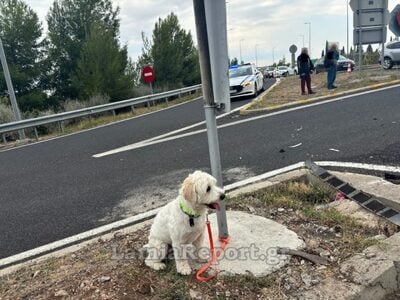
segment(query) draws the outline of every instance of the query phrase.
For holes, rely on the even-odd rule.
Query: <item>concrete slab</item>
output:
[[[383,244],[370,247],[365,250],[361,254],[355,255],[343,263],[340,268],[341,273],[349,277],[351,281],[364,287],[362,291],[359,295],[360,299],[384,299],[385,296],[400,289],[400,283],[398,263],[400,260],[400,233],[398,233],[381,242]]]
[[[219,275],[250,274],[257,276],[265,276],[281,268],[289,262],[290,256],[277,254],[277,247],[284,247],[292,249],[300,249],[305,246],[304,241],[299,238],[296,233],[288,229],[284,226],[274,221],[261,217],[237,211],[227,211],[228,226],[231,239],[221,256],[218,262]],[[216,214],[213,214],[208,217],[212,225],[213,236],[216,247],[220,246],[218,239]],[[208,237],[204,242],[204,247],[209,247]]]

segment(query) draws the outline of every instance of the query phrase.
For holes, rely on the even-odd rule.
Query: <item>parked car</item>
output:
[[[229,70],[230,92],[230,97],[232,98],[250,95],[256,96],[259,92],[263,90],[263,86],[264,82],[263,74],[256,68],[254,64],[243,64],[245,65],[231,66]]]
[[[274,77],[274,73],[275,67],[271,66],[268,66],[264,71],[264,77],[267,78],[272,78]]]
[[[340,71],[347,71],[349,63],[350,63],[351,67],[352,72],[353,71],[355,66],[355,62],[352,60],[345,57],[341,55],[339,55],[339,58],[337,64],[337,70]],[[314,64],[315,69],[316,73],[324,72],[325,70],[326,69],[324,65],[325,57],[321,57],[321,58],[317,60]]]
[[[274,77],[285,77],[289,75],[289,70],[287,66],[279,66],[275,68],[274,73]]]
[[[279,66],[275,69],[274,74],[274,76],[277,77],[285,77],[291,75],[296,75],[298,74],[297,67],[293,68],[286,66]]]
[[[398,41],[393,41],[386,44],[384,50],[384,63],[383,65],[384,69],[390,69],[396,64],[400,64],[400,41],[396,40]],[[380,62],[382,58],[382,56],[381,51],[380,53]]]

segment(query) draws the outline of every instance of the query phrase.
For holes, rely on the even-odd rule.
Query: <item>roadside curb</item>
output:
[[[142,226],[147,221],[153,219],[162,207],[162,206],[152,210],[109,224],[101,226],[85,232],[26,251],[6,258],[0,259],[0,276],[10,273],[23,267],[53,256],[58,256],[73,252],[84,246],[95,241],[99,238],[104,238],[113,234],[117,231],[130,230],[136,226]],[[271,171],[227,185],[225,187],[225,191],[229,194],[247,193],[253,189],[257,189],[265,187],[305,175],[303,170],[306,166],[304,162],[300,162],[275,170]],[[391,172],[400,173],[400,167],[362,164],[341,162],[321,161],[316,162],[319,166],[333,167],[341,169],[363,169],[372,171]]]
[[[242,107],[239,111],[239,114],[242,115],[244,111],[248,111],[248,108],[252,106],[255,103],[261,101],[263,97],[273,90],[275,87],[279,85],[282,81],[280,78],[277,78],[275,83],[270,87],[267,90],[252,101],[249,103],[243,106]]]
[[[386,87],[394,86],[400,84],[400,80],[393,80],[393,81],[371,85],[364,87],[346,91],[336,93],[334,92],[328,95],[313,98],[304,100],[300,100],[280,105],[277,105],[266,108],[254,109],[249,109],[257,100],[260,101],[259,98],[243,107],[240,111],[240,115],[246,115],[277,111],[289,108],[296,107],[304,105],[323,101],[333,99],[338,97],[352,95],[360,92],[371,91]],[[269,92],[271,88],[275,86],[274,84],[267,92]]]

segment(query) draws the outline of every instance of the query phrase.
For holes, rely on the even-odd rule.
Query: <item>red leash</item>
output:
[[[230,237],[223,238],[219,237],[219,241],[221,242],[221,246],[218,252],[216,253],[215,251],[212,234],[211,227],[210,223],[207,218],[206,224],[208,233],[210,246],[211,254],[211,259],[201,268],[197,271],[196,275],[196,279],[203,282],[206,282],[212,279],[217,275],[218,271],[216,267],[217,262],[218,258],[228,243],[230,239]],[[213,266],[215,271],[214,274],[209,275],[205,277],[201,275],[206,272],[211,266]]]

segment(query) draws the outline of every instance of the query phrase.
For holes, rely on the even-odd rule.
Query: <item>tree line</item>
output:
[[[143,46],[142,53],[135,62],[128,56],[127,45],[123,45],[119,40],[120,28],[119,7],[113,7],[111,0],[55,0],[46,15],[47,31],[46,35],[35,11],[22,0],[0,0],[0,38],[2,39],[18,103],[23,112],[41,111],[49,109],[59,111],[63,109],[65,103],[72,100],[82,103],[91,103],[91,99],[99,97],[108,101],[116,101],[139,95],[141,91],[141,69],[143,65],[151,64],[156,72],[155,88],[161,90],[193,85],[200,82],[200,75],[197,50],[194,45],[191,33],[181,28],[177,16],[172,13],[163,19],[159,19],[155,25],[151,37],[146,37],[142,32]],[[7,90],[3,74],[0,73],[0,104],[6,102]]]

